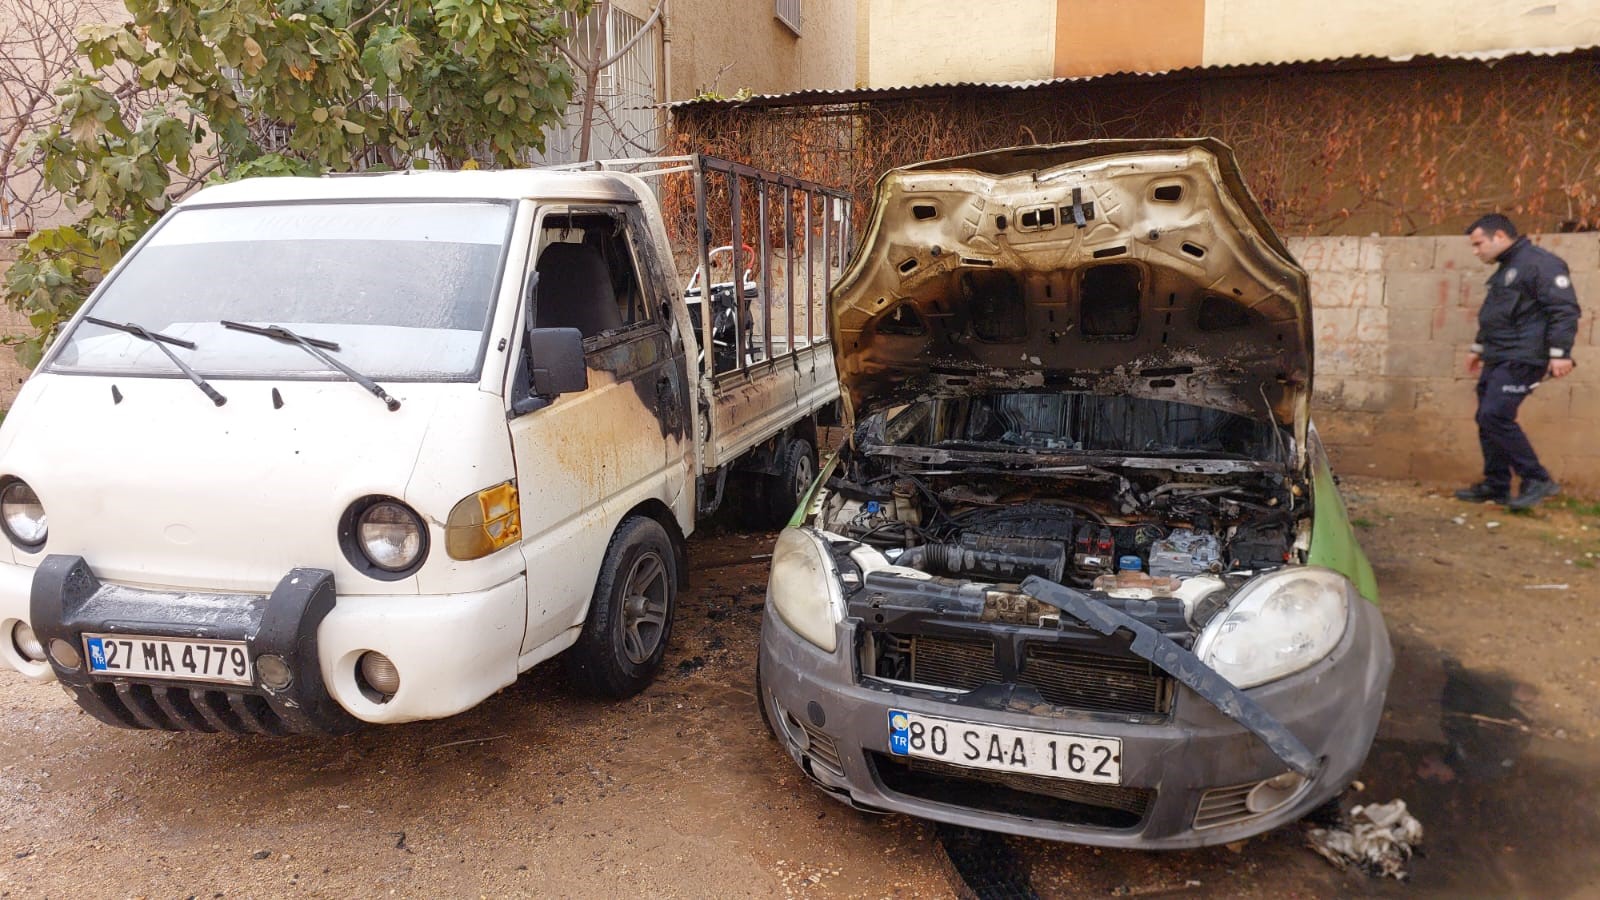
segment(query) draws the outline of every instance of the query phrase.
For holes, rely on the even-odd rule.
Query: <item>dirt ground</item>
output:
[[[935,828],[918,820],[857,814],[815,791],[764,732],[755,710],[751,678],[771,535],[700,534],[692,546],[693,589],[684,597],[664,677],[635,700],[608,705],[574,697],[558,665],[543,665],[473,711],[446,721],[373,729],[338,739],[260,739],[127,731],[106,727],[79,713],[59,688],[0,671],[0,897],[382,896],[945,897],[959,891]],[[1007,839],[1004,847],[1041,896],[1600,896],[1600,591],[1600,507],[1569,503],[1525,515],[1461,504],[1429,486],[1348,478],[1343,490],[1380,580],[1398,659],[1385,720],[1359,783],[1343,804],[1405,799],[1428,831],[1408,885],[1337,870],[1306,848],[1300,825],[1230,847],[1156,855]]]

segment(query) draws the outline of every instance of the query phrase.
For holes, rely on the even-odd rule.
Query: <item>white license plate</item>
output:
[[[125,635],[84,634],[86,655],[92,673],[244,684],[253,684],[253,674],[245,643],[233,641],[201,641]]]
[[[889,711],[890,751],[897,755],[928,759],[972,768],[1026,774],[1113,785],[1121,783],[1121,743],[1118,739],[1000,727],[927,716],[899,710]]]

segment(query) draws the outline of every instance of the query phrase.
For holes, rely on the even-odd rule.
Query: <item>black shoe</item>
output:
[[[1498,488],[1490,485],[1486,482],[1478,482],[1466,488],[1455,491],[1454,497],[1460,500],[1470,502],[1478,502],[1507,503],[1511,500],[1509,487]]]
[[[1521,485],[1521,489],[1516,497],[1508,502],[1508,507],[1513,510],[1524,510],[1531,509],[1544,499],[1557,495],[1560,491],[1560,485],[1552,480],[1524,480]]]

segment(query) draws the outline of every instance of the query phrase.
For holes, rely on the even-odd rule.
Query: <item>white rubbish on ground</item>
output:
[[[1408,813],[1404,800],[1397,799],[1385,804],[1358,805],[1352,808],[1345,824],[1336,828],[1312,828],[1307,835],[1310,845],[1318,853],[1341,869],[1354,865],[1376,877],[1391,877],[1404,882],[1409,876],[1406,866],[1415,848],[1423,839],[1423,828],[1419,821]]]

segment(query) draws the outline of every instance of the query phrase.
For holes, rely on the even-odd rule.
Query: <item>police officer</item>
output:
[[[1574,365],[1571,355],[1580,313],[1567,265],[1555,255],[1531,243],[1504,214],[1486,214],[1466,229],[1474,254],[1484,263],[1498,266],[1486,283],[1487,293],[1479,314],[1479,329],[1468,359],[1468,371],[1478,373],[1476,418],[1484,463],[1484,480],[1455,493],[1460,500],[1507,503],[1511,509],[1526,509],[1559,492],[1559,486],[1540,462],[1515,416],[1521,403],[1545,377],[1560,378],[1570,374]],[[1521,489],[1513,499],[1510,492],[1513,471],[1521,480]]]

